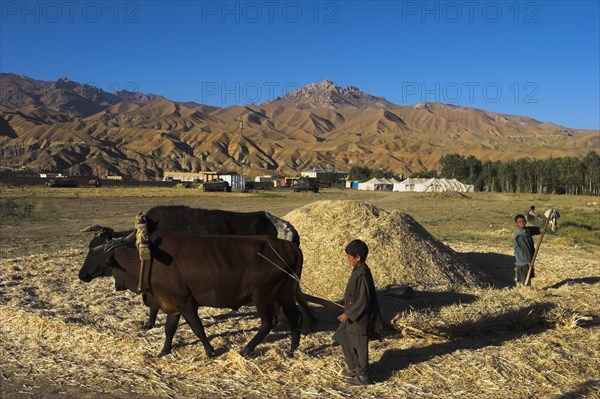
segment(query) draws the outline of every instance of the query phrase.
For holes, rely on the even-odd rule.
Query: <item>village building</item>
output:
[[[53,172],[44,172],[39,174],[39,177],[43,179],[54,178],[65,178],[70,177],[66,174],[65,174],[58,172],[59,173]]]
[[[224,181],[228,183],[232,191],[245,191],[245,177],[236,172],[222,171],[217,172],[211,171],[187,172],[179,172],[165,171],[162,180],[165,181],[194,182],[203,182]]]
[[[309,170],[301,172],[301,176],[304,177],[319,179],[325,179],[334,181],[346,179],[349,173],[349,172],[341,170],[335,169],[316,169],[314,168]]]
[[[256,182],[273,182],[277,180],[278,179],[274,176],[270,175],[265,175],[263,176],[256,176],[254,180]]]
[[[205,182],[209,181],[218,180],[219,176],[217,172],[204,171],[196,172],[186,172],[174,171],[176,172],[165,171],[163,175],[163,181],[172,181],[189,182],[200,181]]]
[[[245,191],[246,181],[245,176],[241,175],[236,172],[219,172],[218,175],[219,179],[228,182],[230,187],[232,191]]]
[[[316,184],[321,187],[330,187],[339,185],[343,185],[344,180],[348,177],[349,172],[341,170],[335,169],[316,169],[314,168],[309,170],[301,172],[300,178],[308,178],[312,183]]]

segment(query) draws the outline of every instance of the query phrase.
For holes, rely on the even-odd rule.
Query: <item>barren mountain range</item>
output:
[[[586,155],[589,151],[600,151],[600,132],[596,130],[576,130],[522,116],[505,115],[480,109],[435,103],[422,103],[411,106],[398,106],[382,98],[365,93],[354,87],[341,88],[329,80],[312,84],[269,102],[258,105],[220,107],[172,101],[158,95],[123,91],[111,93],[64,78],[49,82],[8,73],[0,75],[0,159],[4,168],[28,168],[42,171],[64,171],[72,175],[106,176],[118,174],[141,180],[158,180],[165,171],[238,170],[243,166],[244,174],[253,175],[271,174],[296,175],[299,171],[311,168],[329,168],[348,169],[354,165],[393,170],[398,174],[438,168],[438,158],[447,153],[472,154],[482,160],[505,160],[522,157],[539,158]]]

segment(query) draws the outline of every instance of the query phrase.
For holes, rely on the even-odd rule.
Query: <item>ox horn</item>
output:
[[[95,232],[100,231],[106,229],[113,230],[99,225],[91,225],[79,231],[82,232]]]
[[[128,243],[131,244],[135,244],[136,240],[136,230],[133,230],[132,232],[123,239],[123,241]]]

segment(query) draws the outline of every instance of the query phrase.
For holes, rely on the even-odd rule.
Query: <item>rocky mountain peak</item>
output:
[[[57,88],[58,89],[72,89],[78,86],[79,84],[75,82],[72,81],[66,77],[62,77],[58,79],[50,86]]]
[[[292,106],[303,109],[324,108],[336,109],[345,108],[363,109],[376,108],[388,108],[396,106],[382,97],[377,97],[361,91],[358,87],[348,86],[344,88],[335,84],[332,80],[327,79],[319,83],[312,83],[302,88],[289,92],[282,98],[278,98],[271,102],[271,104],[286,106]]]
[[[342,90],[342,88],[334,83],[334,82],[328,79],[327,79],[322,82],[318,83],[312,83],[308,85],[307,85],[306,89],[317,89],[329,91],[338,91],[338,92]]]

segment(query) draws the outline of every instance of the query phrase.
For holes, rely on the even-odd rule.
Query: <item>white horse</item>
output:
[[[544,216],[549,220],[548,224],[552,232],[554,232],[558,229],[557,221],[560,216],[559,212],[555,209],[549,209],[545,211]]]

